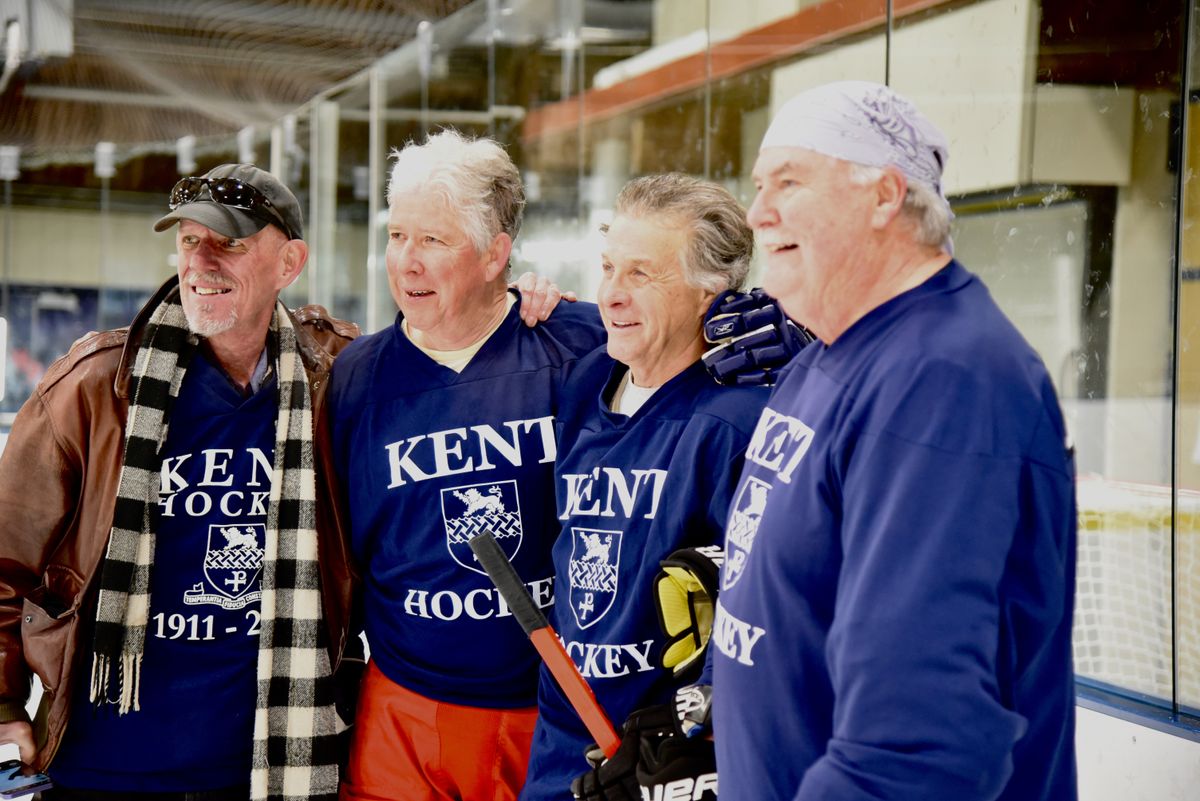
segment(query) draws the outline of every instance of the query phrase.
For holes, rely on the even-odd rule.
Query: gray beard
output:
[[[189,330],[197,335],[209,338],[227,332],[237,324],[237,310],[231,310],[225,319],[214,319],[203,316],[203,305],[198,309],[189,308],[190,304],[183,304],[184,311]]]

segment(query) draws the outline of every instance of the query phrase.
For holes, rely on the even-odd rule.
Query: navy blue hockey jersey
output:
[[[602,348],[580,362],[569,384],[559,417],[559,461],[555,471],[561,533],[554,546],[555,592],[553,623],[564,645],[616,727],[635,709],[668,700],[682,682],[660,667],[664,642],[655,607],[652,582],[661,561],[676,549],[721,543],[727,512],[750,434],[769,393],[765,388],[727,388],[716,385],[698,361],[665,384],[631,417],[610,412],[606,401],[628,369],[610,359]],[[539,683],[539,714],[523,801],[570,798],[570,781],[588,768],[581,754],[592,739],[545,667]]]
[[[577,359],[603,340],[603,328],[594,304],[560,304],[549,320],[530,330],[521,322],[516,305],[461,373],[439,365],[413,345],[400,329],[401,316],[389,329],[357,339],[339,355],[332,373],[329,401],[336,468],[348,502],[352,551],[364,574],[365,625],[373,661],[390,680],[434,700],[478,707],[517,708],[535,704],[538,657],[470,549],[468,540],[485,529],[493,531],[539,606],[549,606],[554,598],[550,548],[558,529],[553,494],[553,467],[556,454],[554,415],[564,378]]]
[[[160,494],[152,519],[156,534],[149,616],[140,676],[140,710],[119,716],[115,705],[94,706],[89,700],[88,662],[75,683],[71,720],[50,772],[53,780],[65,787],[123,792],[201,791],[246,784],[250,776],[260,620],[261,574],[271,482],[278,398],[277,382],[271,378],[253,396],[244,398],[217,366],[199,353],[193,357],[169,416],[169,432],[163,448]],[[82,643],[91,643],[93,621],[85,622]]]

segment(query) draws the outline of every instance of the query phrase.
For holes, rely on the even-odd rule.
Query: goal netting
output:
[[[1173,682],[1178,680],[1180,701],[1190,706],[1200,705],[1200,573],[1196,552],[1200,545],[1200,492],[1180,490],[1176,515],[1175,572],[1180,578],[1174,600],[1177,615],[1180,676],[1173,678],[1171,487],[1105,480],[1097,477],[1081,477],[1077,484],[1079,533],[1074,641],[1076,674],[1161,699],[1171,699]]]

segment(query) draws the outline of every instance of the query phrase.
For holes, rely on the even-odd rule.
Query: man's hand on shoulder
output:
[[[525,272],[509,286],[520,291],[520,316],[527,326],[532,327],[548,318],[561,300],[577,302],[576,293],[572,291],[562,292],[558,286],[550,279],[532,272]]]

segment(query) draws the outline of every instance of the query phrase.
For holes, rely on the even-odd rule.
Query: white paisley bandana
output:
[[[776,114],[761,144],[761,149],[772,147],[799,147],[853,163],[874,167],[895,166],[910,180],[924,184],[945,200],[941,178],[949,155],[947,141],[942,132],[909,101],[883,85],[864,81],[842,81],[815,87],[792,97]]]

